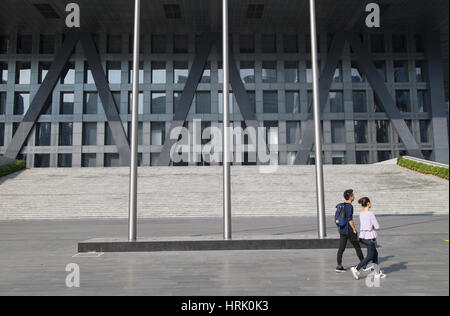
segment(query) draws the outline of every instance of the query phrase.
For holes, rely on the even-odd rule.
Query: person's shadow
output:
[[[379,258],[379,262],[380,264],[384,262],[388,261],[396,256],[385,256],[387,257],[383,257]]]
[[[389,274],[400,271],[405,270],[407,270],[407,266],[408,262],[399,262],[386,267],[383,267],[382,269],[385,274]]]
[[[408,262],[398,262],[400,263],[396,263],[389,266],[381,266],[382,271],[386,274],[396,272],[407,269],[407,266]],[[379,258],[379,264],[381,264],[384,262],[386,262],[395,257],[396,256],[387,256]]]

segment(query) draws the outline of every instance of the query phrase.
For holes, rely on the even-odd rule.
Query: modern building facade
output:
[[[67,29],[64,25],[66,4],[74,1],[42,1],[3,0],[0,4],[0,154],[8,155],[12,141],[21,124],[31,126],[16,157],[26,159],[28,167],[95,167],[124,165],[120,149],[117,145],[119,129],[107,123],[117,112],[126,141],[131,128],[132,52],[133,0],[77,1],[81,9],[81,29]],[[416,144],[425,158],[448,163],[448,1],[381,1],[381,29],[368,29],[363,22],[367,14],[361,1],[325,1],[317,0],[320,56],[324,162],[328,164],[362,164],[378,162],[404,155]],[[142,26],[139,110],[139,162],[141,166],[170,165],[170,161],[161,161],[160,157],[181,101],[191,103],[184,125],[193,130],[194,120],[202,119],[201,128],[220,125],[222,118],[222,66],[220,50],[220,0],[144,1],[142,9]],[[253,113],[259,126],[279,128],[276,133],[268,132],[267,141],[279,145],[278,164],[295,164],[302,147],[303,138],[308,134],[306,123],[310,118],[312,99],[312,76],[307,1],[301,0],[275,1],[250,1],[230,0],[231,57],[248,99],[233,95],[231,120],[234,126],[242,126],[247,119],[242,112]],[[72,33],[84,34],[68,58],[56,84],[45,100],[35,101],[46,88],[43,84],[53,64],[59,61]],[[100,84],[92,63],[98,57],[113,101],[100,95],[109,92]],[[26,115],[39,103],[43,104],[36,122],[27,122]],[[95,53],[88,50],[83,41],[86,36],[95,42]],[[312,153],[307,163],[315,163]],[[231,79],[233,93],[237,84]],[[337,60],[335,67],[330,60]]]

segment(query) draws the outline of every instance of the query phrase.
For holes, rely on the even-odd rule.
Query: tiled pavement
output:
[[[380,232],[380,248],[381,266],[387,275],[378,288],[367,288],[365,280],[354,281],[349,273],[337,275],[334,271],[336,250],[194,252],[105,254],[99,256],[76,256],[77,241],[98,237],[121,237],[127,234],[127,222],[122,220],[46,221],[0,221],[0,295],[239,295],[444,295],[449,295],[449,230],[449,216],[423,215],[411,216],[378,216],[383,228]],[[221,233],[221,221],[217,218],[196,218],[192,219],[172,218],[164,219],[141,220],[139,224],[139,235],[148,237],[213,235]],[[273,235],[310,234],[315,232],[316,222],[314,217],[255,217],[234,219],[234,229],[236,233]],[[78,263],[81,270],[81,287],[77,289],[68,289],[65,284],[66,275],[65,268],[68,263]],[[348,249],[344,256],[345,266],[357,263],[354,250]],[[335,234],[333,223],[329,220],[329,234]]]

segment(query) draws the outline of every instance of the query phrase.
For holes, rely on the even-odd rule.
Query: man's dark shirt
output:
[[[352,205],[353,204],[345,203],[344,202],[345,221],[346,219],[347,223],[344,227],[339,228],[339,233],[342,235],[346,235],[353,234],[353,230],[349,223],[349,222],[353,220],[353,217],[354,209]]]

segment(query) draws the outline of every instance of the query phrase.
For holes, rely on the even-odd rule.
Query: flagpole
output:
[[[137,182],[138,174],[137,176],[138,154],[138,119],[139,97],[139,88],[140,44],[140,0],[135,0],[134,29],[134,40],[133,63],[133,74],[132,97],[132,111],[131,146],[130,182],[129,187],[129,241],[132,242],[137,240],[137,188],[138,184]]]
[[[318,225],[318,232],[319,238],[326,238],[326,232],[325,206],[324,189],[323,163],[322,154],[322,131],[320,102],[319,79],[318,59],[317,36],[315,0],[310,0],[310,15],[311,37],[311,51],[312,59],[313,81],[314,120],[315,128],[315,157],[316,161],[315,165],[316,173],[316,191],[317,203]]]
[[[223,10],[223,31],[222,37],[223,43],[222,47],[223,51],[223,119],[223,197],[223,224],[224,226],[223,231],[225,240],[232,240],[232,226],[231,203],[231,180],[230,171],[231,161],[230,142],[229,123],[230,125],[229,116],[229,47],[228,24],[228,0],[222,0]]]

